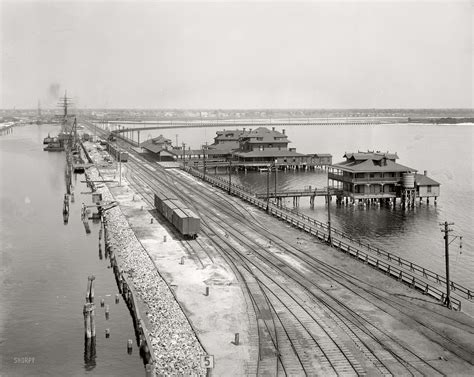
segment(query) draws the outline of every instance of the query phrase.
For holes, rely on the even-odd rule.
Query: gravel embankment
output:
[[[167,285],[156,269],[145,250],[136,237],[119,207],[115,207],[105,212],[104,218],[111,244],[116,247],[122,270],[128,274],[129,279],[140,299],[148,308],[147,315],[150,325],[149,331],[152,349],[156,360],[155,371],[156,375],[206,375],[206,370],[200,367],[200,356],[205,353],[181,308]],[[96,191],[102,194],[103,201],[113,201],[114,199],[106,185]],[[98,171],[95,167],[91,167],[86,173],[90,180],[100,180]],[[93,159],[99,156],[94,150],[90,155]]]

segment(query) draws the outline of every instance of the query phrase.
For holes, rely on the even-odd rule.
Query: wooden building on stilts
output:
[[[330,165],[328,169],[328,182],[330,188],[341,190],[337,198],[338,203],[366,204],[389,204],[395,206],[398,199],[403,207],[414,207],[417,198],[421,201],[424,197],[429,204],[429,198],[434,198],[435,202],[440,193],[440,184],[427,176],[426,171],[423,175],[417,174],[417,170],[397,163],[398,157],[396,153],[367,151],[363,152],[347,153],[343,156],[346,160],[342,162]]]

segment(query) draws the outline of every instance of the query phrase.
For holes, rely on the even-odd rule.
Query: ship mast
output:
[[[67,96],[67,91],[65,91],[64,97],[61,97],[58,103],[58,107],[62,108],[63,110],[63,117],[62,122],[63,130],[64,132],[68,132],[67,125],[69,116],[68,111],[68,107],[69,107],[73,104],[71,98]]]

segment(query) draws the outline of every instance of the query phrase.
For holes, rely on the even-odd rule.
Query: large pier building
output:
[[[426,172],[422,175],[418,174],[416,169],[402,165],[395,161],[400,157],[395,153],[367,151],[363,152],[346,153],[343,157],[347,160],[328,166],[328,179],[330,187],[341,190],[342,196],[337,199],[341,200],[344,198],[353,202],[381,201],[396,203],[397,198],[401,199],[402,205],[413,206],[417,197],[418,199],[434,197],[436,201],[439,191],[440,184],[427,176]]]

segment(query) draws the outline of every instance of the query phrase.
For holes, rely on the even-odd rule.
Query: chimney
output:
[[[424,170],[424,176],[427,176],[427,170]]]
[[[272,131],[275,131],[275,127],[272,127]]]
[[[285,135],[285,129],[283,129],[282,132],[283,135]]]
[[[244,133],[246,130],[245,126],[243,129]]]

